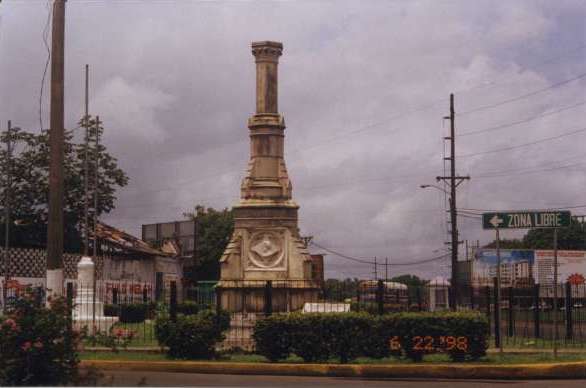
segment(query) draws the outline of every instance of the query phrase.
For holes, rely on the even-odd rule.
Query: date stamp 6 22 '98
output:
[[[431,352],[438,352],[458,350],[464,352],[468,352],[468,338],[464,336],[414,336],[411,338],[413,349],[413,351],[430,353]],[[390,340],[390,349],[396,351],[402,349],[401,341],[399,336],[393,336]]]

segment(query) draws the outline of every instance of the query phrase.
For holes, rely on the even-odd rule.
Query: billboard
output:
[[[564,283],[568,281],[575,284],[583,284],[586,277],[586,251],[566,251],[558,250],[558,283]],[[535,260],[536,264],[534,267],[533,275],[537,283],[546,285],[553,283],[554,270],[554,250],[535,250]]]
[[[535,259],[534,250],[508,250],[500,249],[501,263],[501,286],[505,287],[512,286],[521,286],[533,283],[533,270]],[[480,249],[475,252],[475,259],[472,268],[472,285],[477,286],[493,286],[493,278],[497,276],[497,253],[495,249]]]
[[[534,284],[549,285],[553,284],[553,272],[554,250],[511,250],[501,249],[501,286],[506,287],[517,287]],[[569,281],[573,284],[583,284],[586,277],[586,251],[568,251],[558,250],[558,283],[564,283]],[[497,257],[495,249],[480,249],[475,252],[475,257],[473,262],[471,279],[474,286],[492,286],[493,279],[497,273]]]

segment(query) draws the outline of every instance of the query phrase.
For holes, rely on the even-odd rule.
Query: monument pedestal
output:
[[[88,334],[92,334],[96,332],[109,332],[111,327],[118,321],[118,317],[108,317],[104,316],[104,306],[97,292],[94,293],[95,284],[94,279],[95,272],[94,271],[95,265],[90,257],[83,256],[77,266],[78,271],[77,290],[72,313],[73,325],[76,329],[80,330],[87,328]]]
[[[221,267],[220,281],[217,286],[217,293],[221,307],[232,314],[231,326],[225,346],[249,349],[253,346],[251,336],[255,321],[264,314],[300,311],[306,302],[318,302],[319,284],[312,279],[312,263],[310,255],[299,234],[298,223],[298,206],[292,199],[292,185],[288,176],[284,158],[285,121],[278,111],[278,60],[282,53],[282,43],[264,41],[251,43],[256,65],[256,113],[247,121],[250,132],[250,158],[247,171],[241,186],[241,201],[233,208],[235,221],[233,235],[220,261]],[[270,280],[270,292],[266,287]]]

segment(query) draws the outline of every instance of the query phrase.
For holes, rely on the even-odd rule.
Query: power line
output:
[[[574,53],[586,47],[586,44],[582,43],[581,45],[575,46],[570,49],[565,51],[565,55],[557,54],[531,66],[531,69],[535,69],[548,64],[554,63],[563,59],[569,55]],[[471,87],[455,92],[456,96],[462,92],[467,92],[472,91],[483,88],[490,88],[494,86],[499,86],[504,84],[502,83],[495,83],[492,81],[487,81]],[[530,67],[525,67],[518,70],[517,74],[507,75],[500,77],[495,78],[498,79],[506,79],[515,77],[529,68]]]
[[[359,258],[347,255],[325,247],[319,244],[314,241],[313,240],[310,244],[315,246],[339,257],[349,260],[365,264],[373,265],[376,263],[373,261],[369,261],[362,258]],[[426,259],[410,262],[393,263],[389,263],[388,266],[409,266],[423,264],[435,261],[442,260],[451,255],[451,253],[445,253],[445,254],[438,256]]]
[[[515,102],[550,90],[570,83],[583,78],[586,77],[586,73],[582,73],[572,78],[556,83],[544,88],[533,91],[529,93],[495,103],[482,106],[466,111],[459,113],[458,116],[462,116],[488,109],[490,109],[507,104],[508,103]]]
[[[481,133],[489,132],[506,128],[525,123],[529,122],[558,113],[575,108],[582,105],[586,104],[586,101],[583,101],[576,104],[569,106],[564,107],[559,109],[534,116],[521,120],[510,122],[509,123],[482,129],[464,132],[458,136],[463,137],[473,135]]]
[[[376,263],[373,261],[369,261],[362,258],[359,258],[347,255],[333,250],[329,248],[327,248],[319,244],[314,241],[310,241],[310,245],[313,245],[330,253],[342,258],[356,262],[357,262],[365,264],[373,265]]]
[[[485,151],[475,153],[460,155],[457,156],[462,157],[470,157],[494,153],[516,149],[537,144],[565,137],[584,132],[586,131],[586,128],[582,128],[577,130],[565,133],[551,137],[541,139],[531,142],[521,144],[513,146],[501,148]]]
[[[554,171],[562,169],[570,168],[584,165],[586,162],[578,162],[580,163],[575,163],[567,165],[560,166],[534,170],[523,170],[511,173],[496,174],[486,175],[479,175],[475,177],[482,178],[494,178],[512,176],[524,174],[530,174],[543,172]]]
[[[45,26],[42,35],[44,44],[47,51],[47,58],[45,64],[41,82],[39,97],[39,118],[40,130],[43,131],[42,106],[42,101],[45,81],[48,68],[50,62],[51,54],[51,49],[48,43],[48,39],[49,27],[52,16],[51,6],[50,5],[51,1],[47,0],[46,6],[48,14]]]
[[[586,204],[584,205],[559,206],[546,208],[538,208],[528,209],[526,210],[537,211],[547,211],[560,210],[569,209],[586,208]],[[505,211],[501,209],[500,210],[490,209],[489,209],[467,208],[468,209],[463,209],[461,210],[480,212],[496,212]]]
[[[552,165],[563,163],[573,160],[585,157],[586,153],[582,153],[566,158],[557,160],[549,161],[544,162],[539,165],[535,166],[517,168],[501,170],[481,171],[480,174],[485,177],[488,175],[504,174],[504,173],[525,171],[529,170],[530,171],[536,168],[545,167]]]

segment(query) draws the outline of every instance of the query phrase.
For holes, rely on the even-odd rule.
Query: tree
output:
[[[48,182],[49,170],[49,134],[47,129],[37,133],[14,128],[11,132],[11,141],[19,146],[11,160],[10,170],[12,175],[11,198],[11,219],[10,246],[33,247],[46,247],[49,186]],[[85,142],[75,143],[73,139],[74,131],[65,131],[64,164],[64,251],[79,252],[82,243],[85,197],[85,183],[84,162],[86,154]],[[103,144],[95,145],[96,136],[102,136],[103,127],[97,127],[95,120],[90,117],[89,122],[90,127],[88,139],[89,172],[88,177],[89,219],[92,220],[95,211],[92,199],[97,185],[99,194],[97,216],[110,212],[115,206],[116,190],[127,185],[129,177],[118,167],[116,158],[110,155]],[[0,166],[3,182],[0,192],[2,224],[0,226],[0,241],[4,241],[4,210],[6,203],[6,197],[8,158],[4,148],[0,153]],[[98,181],[96,186],[95,177],[96,167],[95,158],[96,150],[99,156]],[[0,134],[0,140],[6,144],[9,134],[5,131]]]
[[[390,281],[400,283],[406,285],[408,288],[408,290],[411,300],[417,300],[417,290],[423,287],[426,283],[424,280],[415,275],[408,274],[404,274],[391,278]],[[420,295],[422,294],[420,291]]]
[[[501,239],[499,244],[501,249],[553,249],[553,229],[530,229],[521,240],[517,239]],[[586,223],[573,220],[569,227],[561,228],[558,229],[558,249],[563,250],[586,250]],[[496,248],[496,241],[492,241],[483,248]]]
[[[220,265],[219,261],[230,239],[234,229],[234,224],[233,213],[231,209],[225,208],[219,211],[212,208],[204,208],[203,206],[197,205],[194,212],[186,213],[184,215],[192,219],[196,220],[197,225],[196,230],[196,262],[193,268],[187,272],[186,276],[190,281],[205,280],[218,280],[220,277]]]
[[[499,242],[499,247],[502,249],[526,249],[525,247],[525,243],[523,240],[515,239],[501,239]],[[485,245],[483,248],[490,248],[495,249],[496,247],[496,240],[494,240],[490,243]]]
[[[358,286],[360,282],[360,280],[356,278],[352,279],[351,278],[347,278],[342,280],[338,279],[328,279],[325,281],[323,286],[324,298],[329,301],[335,301],[342,302],[346,299],[356,298],[358,290]]]
[[[586,237],[585,224],[574,220],[569,227],[558,229],[558,249],[565,250],[586,250]],[[523,242],[526,248],[531,249],[553,249],[553,229],[531,229],[523,238]]]

